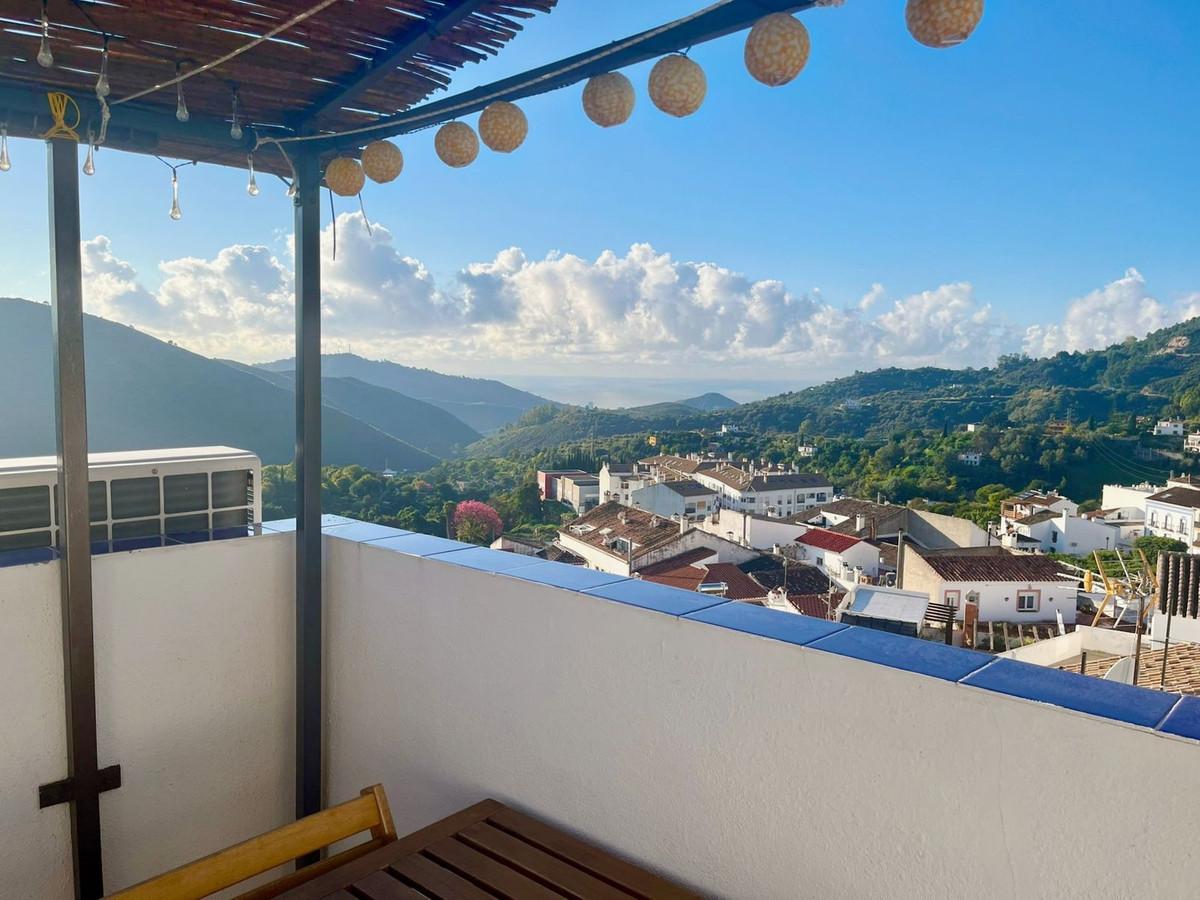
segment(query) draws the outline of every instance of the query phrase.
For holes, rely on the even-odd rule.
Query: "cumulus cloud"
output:
[[[451,280],[439,284],[421,262],[398,251],[385,225],[368,226],[359,213],[338,216],[336,259],[330,227],[323,234],[323,331],[331,346],[410,363],[463,369],[499,364],[586,371],[612,365],[673,367],[705,364],[803,374],[810,380],[885,365],[981,366],[1020,346],[1037,355],[1104,344],[1156,328],[1200,308],[1200,293],[1170,309],[1148,295],[1143,278],[1133,269],[1122,279],[1072,303],[1062,323],[1021,331],[1007,322],[964,281],[893,299],[879,283],[846,309],[830,304],[816,291],[797,293],[778,280],[754,279],[715,262],[679,260],[644,243],[589,259],[557,251],[533,260],[517,247],[503,249],[490,260],[467,263]],[[148,291],[135,271],[102,235],[84,243],[85,287],[88,309],[203,353],[254,361],[291,355],[294,328],[291,250],[237,244],[209,259],[189,257],[161,262],[159,288]]]

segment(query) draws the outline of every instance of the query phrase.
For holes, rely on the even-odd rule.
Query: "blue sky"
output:
[[[486,152],[467,170],[450,170],[435,159],[430,132],[399,139],[407,163],[399,181],[364,192],[368,215],[386,227],[392,253],[419,260],[437,291],[461,291],[459,271],[517,246],[529,262],[555,251],[593,261],[608,249],[621,257],[642,242],[677,263],[704,262],[744,275],[748,283],[781,281],[790,295],[837,310],[852,309],[879,283],[884,305],[948,285],[970,284],[968,318],[984,307],[999,350],[1019,346],[1026,326],[1063,327],[1072,301],[1109,289],[1135,267],[1140,282],[1111,302],[1158,303],[1142,320],[1152,325],[1179,313],[1200,289],[1200,254],[1195,253],[1200,192],[1194,164],[1200,137],[1200,4],[1177,0],[990,2],[979,30],[964,46],[937,52],[919,45],[905,32],[901,0],[849,0],[843,7],[804,13],[814,44],[810,64],[793,84],[772,90],[752,81],[741,63],[743,35],[730,36],[691,51],[708,75],[709,95],[698,114],[680,121],[657,112],[644,93],[648,64],[627,70],[639,91],[636,113],[625,126],[602,131],[582,116],[578,86],[522,102],[532,127],[526,144],[509,157]],[[247,198],[244,173],[203,166],[180,172],[184,220],[169,221],[169,172],[152,158],[103,151],[83,190],[84,236],[106,235],[109,251],[150,295],[162,286],[161,261],[190,257],[211,261],[230,246],[266,246],[285,267],[291,209],[277,181],[264,178],[261,197]],[[559,10],[533,22],[499,58],[461,72],[455,89],[489,81],[693,11],[702,0],[561,0]],[[46,297],[44,149],[31,142],[12,142],[14,169],[0,178],[11,227],[1,253],[6,277],[0,293]],[[542,354],[488,363],[490,334],[463,350],[449,345],[415,360],[449,370],[599,374],[654,348],[614,346],[608,359],[595,340],[550,364]],[[696,351],[740,378],[760,369],[768,357],[790,378],[835,374],[812,344],[749,360],[744,352],[726,359],[702,342]],[[1060,335],[1043,346],[1073,346],[1111,335]]]

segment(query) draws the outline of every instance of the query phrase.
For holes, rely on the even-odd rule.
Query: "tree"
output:
[[[1158,555],[1162,552],[1183,552],[1187,550],[1187,546],[1184,542],[1170,538],[1153,535],[1145,535],[1135,539],[1134,544],[1135,548],[1143,551],[1152,565],[1156,563]]]
[[[453,512],[453,521],[456,537],[460,540],[478,544],[487,544],[502,532],[503,524],[499,515],[493,507],[481,501],[469,500],[458,503]]]

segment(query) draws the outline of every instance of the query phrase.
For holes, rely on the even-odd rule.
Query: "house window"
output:
[[[1168,531],[1172,530],[1172,516],[1168,514],[1164,518],[1164,530]]]
[[[961,590],[946,590],[944,596],[944,600],[945,604],[956,609],[960,606]]]
[[[1149,523],[1152,527],[1157,525],[1157,511],[1151,511],[1150,516],[1150,521]]]
[[[1037,612],[1040,606],[1040,591],[1029,590],[1017,592],[1017,612]]]

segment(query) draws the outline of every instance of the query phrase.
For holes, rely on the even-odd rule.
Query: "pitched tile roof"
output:
[[[833,613],[845,596],[844,592],[836,592],[831,595],[825,593],[817,594],[788,594],[788,601],[799,613],[817,618],[829,620],[833,618]]]
[[[645,580],[696,592],[702,584],[725,583],[726,589],[722,596],[731,600],[748,600],[765,598],[769,590],[732,563],[694,564],[695,559],[713,555],[714,551],[706,550],[701,556],[693,550],[640,570],[638,574]]]
[[[1150,496],[1146,499],[1167,504],[1194,509],[1200,509],[1200,490],[1183,487],[1171,487]]]
[[[615,501],[604,503],[559,529],[559,534],[585,543],[624,560],[626,554],[617,551],[611,544],[614,539],[623,538],[633,543],[635,551],[642,553],[667,543],[680,535],[679,525],[672,520],[638,509],[626,507]]]
[[[715,491],[696,482],[691,480],[681,480],[677,481],[669,481],[663,482],[664,486],[683,497],[708,496],[715,496]]]
[[[650,576],[693,565],[704,559],[717,555],[717,551],[706,547],[697,547],[660,561],[641,567],[638,571],[644,578]]]
[[[834,552],[841,553],[861,542],[861,539],[856,536],[843,534],[827,529],[815,527],[796,538],[796,542]]]
[[[1039,555],[1000,553],[965,553],[961,550],[921,552],[917,550],[938,576],[947,581],[982,581],[1021,582],[1056,581],[1070,576],[1056,561],[1046,556]]]
[[[815,473],[771,472],[750,472],[726,463],[704,472],[707,476],[739,491],[754,491],[820,488],[833,488],[828,479]]]

